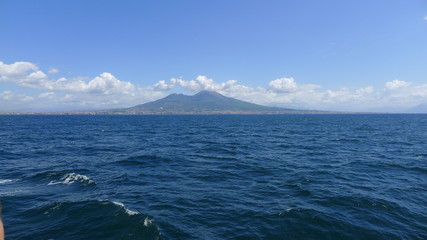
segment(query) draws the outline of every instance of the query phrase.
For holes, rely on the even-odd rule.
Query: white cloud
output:
[[[411,83],[403,81],[397,79],[389,82],[384,83],[387,90],[395,90],[399,89],[404,88],[410,85]]]
[[[210,79],[205,76],[199,75],[195,80],[185,81],[181,79],[171,79],[171,84],[176,84],[186,89],[193,91],[208,90],[217,91],[221,89],[221,86],[217,84],[212,80],[214,79]]]
[[[235,86],[236,80],[230,80],[226,82],[222,83],[217,83],[212,79],[208,78],[207,76],[199,75],[193,80],[186,81],[180,78],[174,78],[170,79],[169,84],[162,80],[154,85],[155,89],[167,90],[171,89],[176,86],[179,86],[191,91],[199,91],[203,90],[218,91],[222,91],[231,88]]]
[[[35,70],[34,71],[38,69],[36,65],[28,62],[16,62],[12,64],[4,64],[4,63],[0,61],[0,74],[3,76],[8,76],[21,75],[31,70]]]
[[[46,92],[39,94],[39,96],[37,97],[41,98],[52,99],[55,95],[55,93],[53,92]]]
[[[12,100],[10,99],[14,96],[13,95],[11,91],[5,91],[1,93],[0,94],[0,98],[4,100]]]
[[[26,75],[29,71],[35,71],[38,69],[36,65],[28,62],[16,62],[12,64],[6,64],[0,61],[0,82],[7,82],[15,80],[13,79],[21,78]]]
[[[92,109],[126,107],[158,99],[167,95],[163,92],[149,87],[142,87],[134,85],[129,82],[119,80],[111,73],[105,72],[91,79],[86,77],[64,78],[52,79],[34,64],[26,62],[18,62],[11,64],[6,64],[0,61],[0,83],[5,82],[12,83],[24,88],[33,88],[33,96],[29,96],[9,91],[0,92],[0,111],[19,109],[53,110],[82,109]],[[19,104],[24,101],[28,101],[25,105]],[[48,90],[48,92],[41,92],[38,90]],[[50,71],[50,73],[55,73],[58,71]]]
[[[297,85],[294,80],[293,78],[280,78],[272,81],[268,84],[273,91],[282,92],[284,93],[289,92],[295,92],[297,89]]]
[[[35,81],[39,80],[44,79],[48,76],[47,75],[41,71],[36,71],[34,72],[33,72],[27,76],[27,79],[30,81]]]
[[[59,69],[53,68],[52,68],[48,70],[48,73],[51,75],[57,74],[59,71]]]
[[[427,21],[427,16],[425,16],[424,19],[425,20]]]
[[[373,92],[374,90],[372,86],[367,86],[369,87],[361,88],[357,89],[356,92],[358,94],[369,94]]]
[[[110,73],[105,72],[86,83],[79,82],[81,88],[75,89],[78,91],[85,91],[97,93],[107,94],[116,93],[127,94],[131,94],[135,88],[135,86],[129,82],[120,81],[116,78]]]
[[[160,81],[154,85],[154,88],[160,90],[169,90],[171,89],[176,85],[172,84],[167,84],[166,81],[162,80]]]
[[[105,72],[94,78],[89,81],[85,81],[85,78],[73,78],[69,79],[65,78],[60,78],[56,80],[49,79],[45,73],[39,70],[34,64],[23,62],[19,62],[11,64],[4,64],[0,61],[0,79],[6,82],[11,82],[23,87],[59,91],[85,92],[97,94],[131,94],[136,90],[136,86],[128,82],[118,80],[117,78],[110,73]]]
[[[416,97],[423,98],[427,98],[427,84],[423,84],[423,85],[413,87],[412,95]]]
[[[30,96],[28,96],[24,94],[18,94],[14,93],[11,91],[2,91],[4,92],[0,93],[0,99],[3,100],[12,101],[27,102],[33,100],[34,98]]]

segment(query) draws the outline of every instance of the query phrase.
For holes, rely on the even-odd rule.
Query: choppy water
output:
[[[219,116],[0,116],[0,199],[4,204],[3,216],[7,239],[262,239],[427,239],[427,115],[343,115]]]

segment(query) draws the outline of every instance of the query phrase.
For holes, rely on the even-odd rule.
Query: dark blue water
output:
[[[219,115],[215,116],[0,116],[0,200],[4,204],[3,215],[7,239],[241,239],[427,239],[427,115],[293,115],[269,116]]]

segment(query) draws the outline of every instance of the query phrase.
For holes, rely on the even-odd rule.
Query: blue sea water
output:
[[[427,115],[211,115],[207,116],[0,116],[0,199],[3,203],[3,218],[7,239],[249,239],[427,239]]]

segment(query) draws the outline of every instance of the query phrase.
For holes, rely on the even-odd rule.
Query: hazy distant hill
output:
[[[304,111],[282,108],[268,107],[243,101],[228,97],[226,97],[214,91],[202,91],[192,96],[189,96],[181,94],[171,94],[164,98],[151,102],[139,105],[126,109],[114,110],[115,113],[132,114],[204,114],[227,113],[256,113],[260,114],[267,113],[293,113],[304,112]]]
[[[410,109],[408,112],[415,113],[427,113],[427,103],[422,103],[424,104],[420,104]]]

